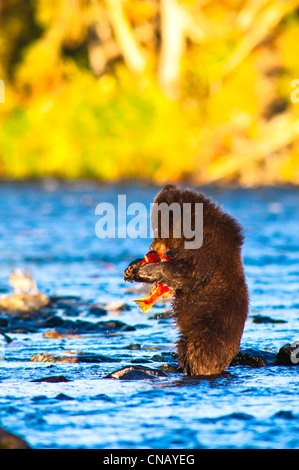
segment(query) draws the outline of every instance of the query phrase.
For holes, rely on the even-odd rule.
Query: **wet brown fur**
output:
[[[203,245],[197,249],[186,249],[184,245],[186,240],[183,234],[180,238],[174,238],[172,231],[172,220],[170,216],[170,228],[169,238],[161,238],[161,222],[153,229],[157,236],[153,241],[150,248],[159,252],[162,248],[170,250],[173,260],[168,262],[137,266],[133,269],[135,282],[162,283],[175,290],[173,305],[174,316],[180,335],[177,345],[179,361],[187,375],[208,375],[221,373],[229,364],[238,351],[248,311],[248,294],[241,253],[243,241],[242,229],[238,222],[203,194],[190,189],[182,190],[172,185],[167,185],[157,195],[154,202],[171,204],[176,201],[181,205],[187,202],[191,203],[193,222],[196,202],[203,203]]]

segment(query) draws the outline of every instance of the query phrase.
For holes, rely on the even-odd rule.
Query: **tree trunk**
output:
[[[180,72],[181,66],[181,59],[184,51],[185,41],[185,24],[183,12],[175,0],[161,0],[161,29],[162,41],[158,74],[158,82],[165,95],[172,99],[177,98]]]
[[[146,60],[135,39],[133,32],[127,19],[125,16],[122,5],[122,0],[105,0],[109,11],[109,17],[118,43],[124,57],[124,59],[129,69],[138,74],[143,74],[146,64]]]

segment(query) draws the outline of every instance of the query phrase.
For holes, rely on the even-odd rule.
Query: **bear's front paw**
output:
[[[141,259],[138,259],[130,263],[124,272],[124,279],[125,281],[134,282],[135,280],[134,273],[134,269],[139,266],[142,261]]]
[[[152,283],[156,283],[156,275],[155,277],[156,266],[152,264],[146,264],[148,265],[144,265],[136,267],[133,270],[132,276],[136,282]]]

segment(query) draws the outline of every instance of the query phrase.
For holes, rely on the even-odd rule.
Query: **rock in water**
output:
[[[6,431],[2,428],[0,428],[0,449],[28,449],[30,448],[26,441],[19,437],[13,434]]]
[[[275,362],[276,365],[288,365],[292,366],[299,365],[299,341],[296,341],[291,344],[286,344],[280,348],[279,352],[277,354]]]
[[[22,268],[16,268],[11,274],[9,280],[10,284],[14,287],[15,291],[28,293],[30,291],[33,293],[38,293],[38,289],[35,281],[32,274],[29,270]]]
[[[35,382],[40,383],[38,382],[56,383],[65,382],[69,382],[70,380],[66,378],[67,377],[60,375],[62,376],[51,376],[38,379],[33,380],[30,382]]]
[[[157,376],[168,376],[164,372],[146,367],[140,366],[128,366],[111,373],[104,378],[110,378],[122,380],[133,380],[152,379]]]
[[[38,310],[47,305],[50,301],[49,297],[43,294],[39,293],[32,294],[28,293],[23,293],[21,294],[14,294],[10,296],[4,296],[0,298],[0,308],[10,311],[14,311],[29,312]]]
[[[263,367],[267,365],[266,360],[262,357],[258,355],[254,355],[244,352],[239,352],[232,360],[230,364],[230,366],[234,366],[241,365],[249,366],[255,368]]]

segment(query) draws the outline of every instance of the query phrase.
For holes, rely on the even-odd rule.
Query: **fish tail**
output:
[[[142,312],[146,312],[147,311],[153,306],[154,302],[155,301],[148,301],[148,299],[137,299],[135,300],[134,300],[141,310]]]

